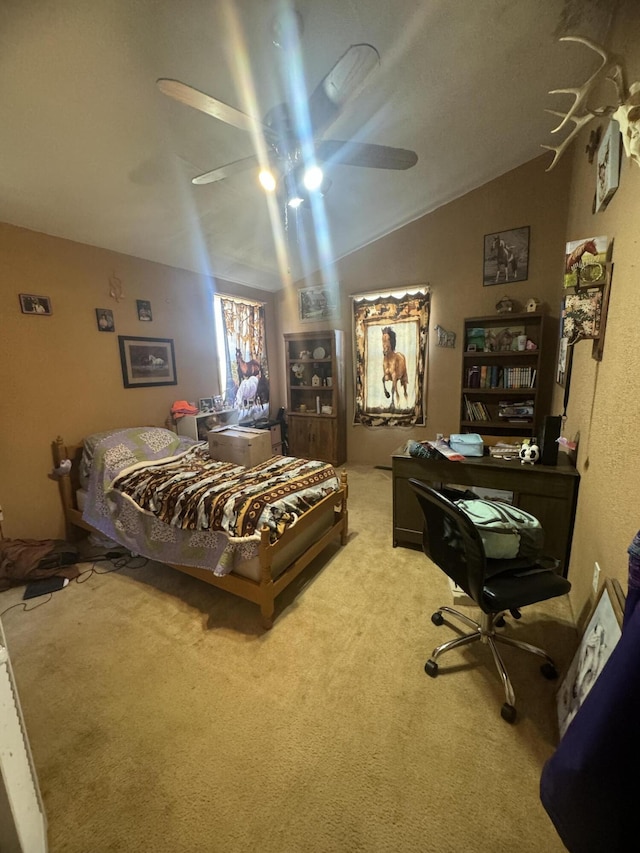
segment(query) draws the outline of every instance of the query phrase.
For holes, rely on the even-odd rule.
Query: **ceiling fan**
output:
[[[322,169],[325,164],[330,167],[336,164],[380,169],[405,170],[415,165],[418,159],[415,151],[381,145],[323,138],[324,133],[337,117],[346,101],[353,96],[379,61],[378,51],[370,44],[355,44],[348,49],[314,89],[307,102],[309,132],[302,133],[298,128],[290,106],[285,102],[270,109],[261,121],[213,97],[177,80],[161,78],[156,83],[163,94],[239,129],[263,135],[269,154],[269,167],[260,171],[259,180],[266,191],[280,190],[290,207],[297,207],[313,193],[324,194],[330,184]],[[252,155],[224,165],[193,178],[192,183],[199,185],[223,180],[258,165],[258,156]]]

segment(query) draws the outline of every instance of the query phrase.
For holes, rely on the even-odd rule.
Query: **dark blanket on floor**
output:
[[[0,544],[0,591],[35,580],[56,576],[72,579],[78,576],[80,572],[75,563],[78,558],[78,552],[75,546],[63,540],[53,539],[36,540],[32,539],[1,539]]]

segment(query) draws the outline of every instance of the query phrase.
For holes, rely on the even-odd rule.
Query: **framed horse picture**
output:
[[[512,282],[525,281],[528,277],[530,228],[526,226],[506,231],[490,233],[484,236],[483,286]]]
[[[125,388],[158,386],[163,385],[177,385],[177,377],[173,339],[139,337],[135,336],[118,336],[123,382]]]

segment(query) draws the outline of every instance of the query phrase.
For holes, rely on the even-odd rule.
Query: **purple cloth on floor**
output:
[[[570,853],[628,853],[639,848],[638,803],[640,796],[638,769],[640,765],[640,741],[635,734],[640,716],[640,606],[631,611],[621,637],[581,707],[569,725],[557,749],[543,768],[540,785],[540,798],[560,837]]]
[[[623,631],[640,598],[640,531],[638,531],[628,549],[629,558],[628,577],[628,589],[625,604]]]

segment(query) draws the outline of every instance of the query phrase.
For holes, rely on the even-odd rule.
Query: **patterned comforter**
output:
[[[220,576],[232,571],[237,561],[255,556],[258,552],[261,526],[267,524],[273,542],[307,510],[328,494],[339,489],[339,480],[333,467],[323,462],[276,456],[253,469],[211,460],[206,444],[179,437],[167,430],[156,428],[117,431],[98,443],[94,451],[84,519],[110,538],[134,552],[162,562],[171,562],[208,569]]]

